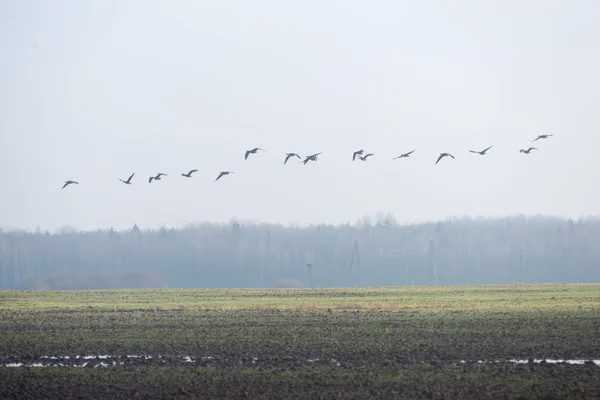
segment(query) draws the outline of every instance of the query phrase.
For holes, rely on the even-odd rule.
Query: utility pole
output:
[[[193,256],[193,267],[192,265],[193,271],[193,288],[196,288],[196,249],[194,249]]]
[[[430,263],[431,281],[431,285],[435,284],[436,273],[435,258],[435,247],[434,242],[432,239],[430,242],[430,247],[429,251],[430,255]]]
[[[267,268],[270,272],[271,268],[271,248],[270,243],[271,245],[270,234],[270,230],[268,230],[267,233]],[[276,277],[279,279],[279,276]],[[264,288],[264,283],[263,286]]]
[[[312,281],[311,268],[312,270],[312,264],[308,263],[307,262],[306,266],[308,270],[309,275],[309,279],[310,287],[313,288],[314,288]]]
[[[358,244],[358,240],[355,240],[352,252],[352,255],[350,265],[350,286],[351,284],[352,271],[355,259],[356,259],[356,280],[357,288],[359,285],[359,274],[360,258]]]
[[[519,282],[522,283],[523,283],[523,267],[522,263],[523,257],[523,251],[521,248],[520,252],[519,267]]]

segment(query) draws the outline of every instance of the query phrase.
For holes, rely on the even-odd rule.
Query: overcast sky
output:
[[[249,220],[288,223],[353,223],[366,214],[392,212],[400,222],[436,220],[454,216],[489,216],[547,214],[574,217],[598,214],[600,199],[600,168],[594,157],[600,142],[600,2],[594,1],[264,1],[7,0],[0,3],[0,227],[53,230],[66,224],[81,229],[174,226],[203,221]],[[323,153],[316,163],[283,162],[286,152]],[[556,136],[534,143],[540,150],[525,156],[518,151],[543,132]],[[352,152],[361,148],[376,155],[365,162],[352,162]],[[259,146],[267,151],[244,160],[244,150]],[[148,185],[148,177],[162,171],[170,175]],[[440,152],[451,152],[456,158],[434,163]],[[485,157],[467,152],[494,145]],[[194,167],[200,170],[190,180],[179,175]],[[410,159],[392,160],[394,156],[416,149]],[[130,187],[117,180],[136,172]],[[220,170],[236,172],[214,183]],[[68,178],[81,183],[61,190]]]

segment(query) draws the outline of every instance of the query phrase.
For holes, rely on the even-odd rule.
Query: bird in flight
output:
[[[306,165],[308,162],[309,161],[316,161],[319,159],[316,157],[323,153],[321,152],[315,154],[307,156],[307,157],[301,162]]]
[[[373,156],[375,154],[371,153],[369,153],[363,156],[359,156],[359,159],[363,161],[367,161],[367,159],[369,156]]]
[[[191,178],[193,173],[198,171],[197,169],[194,169],[190,170],[187,174],[185,173],[181,173],[182,176],[189,178]]]
[[[76,181],[68,180],[69,181],[65,181],[65,182],[61,189],[63,189],[67,186],[71,184],[80,184]]]
[[[528,154],[533,150],[538,150],[537,148],[531,147],[529,148],[525,150],[526,149],[522,149],[521,148],[520,153]]]
[[[411,151],[407,153],[401,154],[400,156],[393,158],[393,160],[403,158],[407,158],[416,150],[412,150],[414,151]]]
[[[489,147],[481,151],[477,151],[469,150],[469,152],[481,155],[485,155],[487,151],[493,147],[494,146],[489,146]]]
[[[286,153],[286,157],[284,161],[284,165],[286,164],[288,160],[292,157],[296,157],[300,159],[302,158],[297,154],[295,153]]]
[[[455,157],[449,153],[440,153],[440,155],[437,160],[436,163],[437,164],[442,158],[446,157],[450,157],[454,159]]]
[[[264,150],[260,148],[253,148],[255,149],[247,150],[245,154],[245,159],[247,159],[250,154],[256,154],[259,150],[264,152]]]
[[[534,142],[541,139],[546,139],[552,136],[555,136],[552,134],[544,134],[540,135],[537,135],[539,136],[535,139],[530,142]]]
[[[218,180],[223,176],[231,174],[234,174],[234,172],[228,171],[223,171],[221,172],[220,172],[218,176],[215,180],[216,181]]]
[[[151,176],[149,179],[149,183],[153,182],[151,181],[154,180],[161,180],[161,176],[169,176],[166,174],[162,173],[158,173],[157,175],[153,177]]]
[[[120,178],[118,179],[122,182],[127,185],[130,185],[131,184],[131,180],[135,174],[136,173],[132,173],[128,178],[127,180],[123,180]]]
[[[353,154],[353,161],[355,161],[356,157],[356,156],[360,156],[360,155],[364,154],[364,150],[362,148],[361,150],[355,151]]]

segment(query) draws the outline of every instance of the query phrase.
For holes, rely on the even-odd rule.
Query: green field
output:
[[[0,367],[0,398],[194,398],[424,398],[600,398],[600,367],[589,362],[580,366],[561,363],[513,363],[510,359],[600,359],[600,285],[508,285],[504,286],[311,289],[189,289],[73,291],[0,291],[0,365],[23,363],[22,367]],[[51,368],[27,368],[26,365],[62,365]]]

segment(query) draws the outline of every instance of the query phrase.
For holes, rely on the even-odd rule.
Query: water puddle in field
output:
[[[166,364],[191,363],[195,363],[199,365],[205,365],[217,360],[212,356],[197,357],[187,356],[173,356],[129,355],[122,356],[108,355],[89,355],[83,356],[77,355],[75,356],[43,356],[33,362],[13,362],[2,364],[0,366],[9,367],[92,367],[105,367],[121,365],[137,365],[153,363]],[[530,363],[539,364],[559,364],[582,365],[590,364],[600,367],[600,360],[568,359],[512,359],[508,360],[477,360],[473,361],[461,360],[460,364],[498,364],[505,363],[526,364]],[[311,359],[297,359],[296,361],[301,362],[306,361],[310,363],[325,361],[318,358]],[[249,364],[256,364],[260,361],[258,357],[253,357],[247,360]],[[327,361],[339,367],[343,363],[333,358]]]
[[[600,367],[600,360],[569,359],[565,360],[565,359],[512,359],[508,360],[483,360],[471,361],[461,360],[460,363],[463,364],[471,363],[484,364],[500,364],[504,363],[525,364],[533,363],[534,364],[558,364],[581,365],[592,364],[596,366]]]
[[[87,355],[85,356],[77,355],[75,356],[42,356],[34,362],[25,363],[23,362],[13,362],[2,364],[0,366],[11,367],[104,367],[120,365],[136,365],[152,363],[166,364],[189,363],[195,363],[206,364],[216,359],[211,356],[200,357],[196,358],[189,356],[180,357],[176,356],[169,356],[133,355],[120,356],[112,355]],[[256,363],[259,359],[254,357],[251,362]]]

